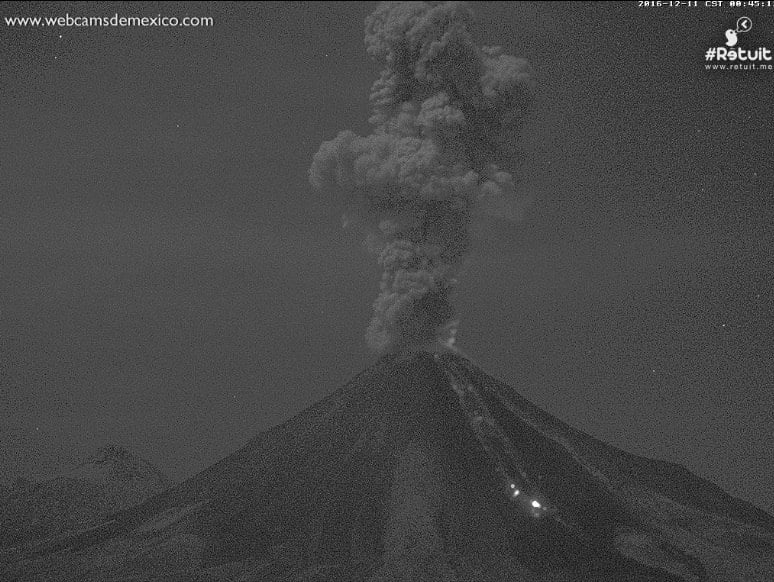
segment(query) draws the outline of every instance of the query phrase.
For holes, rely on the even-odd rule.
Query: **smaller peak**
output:
[[[135,456],[125,447],[113,443],[109,443],[96,450],[95,456],[99,455],[100,456],[115,458],[125,458]]]
[[[109,443],[96,450],[92,455],[90,455],[88,460],[94,462],[102,462],[112,460],[122,460],[136,458],[126,447],[112,443]]]
[[[149,461],[135,454],[125,447],[117,444],[108,443],[97,450],[64,474],[68,477],[98,483],[118,481],[147,481],[156,483],[164,489],[170,482],[166,474]]]

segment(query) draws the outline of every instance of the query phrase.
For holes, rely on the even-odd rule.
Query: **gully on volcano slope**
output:
[[[456,395],[467,425],[497,474],[503,494],[510,496],[518,513],[555,524],[556,533],[572,539],[594,553],[611,551],[689,579],[719,578],[764,580],[756,566],[748,575],[735,570],[733,578],[728,570],[739,569],[734,553],[746,544],[759,550],[766,572],[773,565],[774,519],[751,504],[735,499],[713,484],[696,477],[679,465],[632,455],[601,442],[569,426],[525,400],[509,387],[491,378],[459,353],[437,352],[432,355]]]

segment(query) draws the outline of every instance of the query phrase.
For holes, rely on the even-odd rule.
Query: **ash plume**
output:
[[[470,247],[473,225],[492,216],[516,219],[520,206],[512,174],[507,170],[516,158],[516,132],[531,100],[531,74],[526,60],[504,54],[499,47],[475,46],[470,31],[472,16],[467,5],[455,2],[441,3],[408,2],[382,4],[366,20],[366,51],[384,67],[373,85],[371,95],[373,133],[360,137],[348,129],[320,146],[310,169],[310,181],[318,192],[336,195],[343,201],[345,225],[363,230],[367,246],[377,257],[383,272],[373,317],[366,335],[369,345],[379,352],[394,351],[438,341],[451,345],[456,331],[451,297],[458,273]]]

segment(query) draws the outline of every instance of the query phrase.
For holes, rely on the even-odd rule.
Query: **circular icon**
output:
[[[752,22],[749,17],[743,16],[738,19],[736,25],[736,32],[748,32],[752,27]]]

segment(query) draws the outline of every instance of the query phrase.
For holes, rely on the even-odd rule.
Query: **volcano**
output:
[[[485,581],[774,581],[774,518],[750,504],[733,497],[678,465],[631,455],[574,429],[532,404],[457,353],[420,351],[384,357],[326,398],[282,424],[256,436],[241,449],[197,475],[136,506],[115,513],[94,527],[4,549],[0,579],[12,580],[308,581],[418,582]]]
[[[58,476],[38,483],[33,483],[21,478],[0,498],[0,547],[15,547],[31,541],[50,537],[99,524],[109,515],[119,510],[134,506],[167,488],[172,483],[165,474],[149,462],[135,455],[124,447],[109,444],[97,450],[77,464]]]

